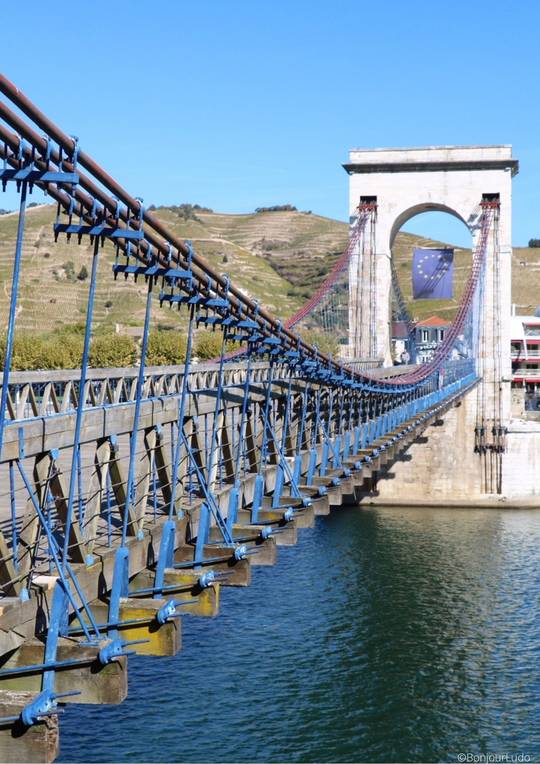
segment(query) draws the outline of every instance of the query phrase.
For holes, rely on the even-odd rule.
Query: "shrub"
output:
[[[85,265],[83,265],[77,275],[77,279],[80,281],[85,281],[88,277],[88,271]]]
[[[82,322],[67,324],[58,327],[54,330],[53,334],[61,337],[74,335],[78,335],[83,336],[85,332],[85,323],[81,321]]]
[[[78,328],[65,328],[68,330],[51,336],[47,338],[43,345],[42,353],[43,352],[41,368],[55,369],[56,368],[80,368],[82,359],[84,340],[83,334],[79,331]]]
[[[37,364],[37,359],[39,352],[37,338],[27,334],[19,334],[15,338],[12,355],[11,369],[16,370],[33,370],[39,368]],[[0,367],[3,371],[5,363],[6,337],[4,334],[0,340]]]
[[[70,336],[63,337],[51,335],[19,334],[15,338],[11,368],[15,370],[29,370],[75,368],[80,366],[82,354],[82,337]],[[5,335],[0,341],[0,365],[3,369],[5,354]]]
[[[105,308],[108,309],[112,307],[113,306],[113,302],[111,300],[107,300],[104,305]]]
[[[76,368],[80,367],[82,356],[82,349],[83,345],[82,338],[74,336],[60,338],[55,336],[34,339],[37,350],[35,368],[44,369],[59,369]]]
[[[65,273],[66,280],[74,282],[76,278],[74,266],[74,261],[67,261],[61,265]]]
[[[15,370],[63,369],[80,368],[82,357],[84,338],[84,325],[77,324],[59,328],[49,335],[31,334],[20,334],[15,337],[11,368]],[[99,335],[92,340],[89,361],[92,366],[97,367],[125,366],[134,364],[136,357],[136,345],[132,338],[110,333]],[[4,367],[5,349],[5,335],[0,340],[0,368]]]
[[[94,367],[117,367],[130,366],[134,364],[136,357],[136,345],[134,339],[130,337],[110,333],[95,337],[92,341],[90,351],[90,364]]]
[[[162,331],[158,330],[150,333],[148,341],[146,363],[149,365],[174,365],[184,363],[186,356],[186,351],[187,345],[186,338],[177,331]]]
[[[528,247],[531,248],[536,248],[540,247],[540,239],[530,239],[528,243]]]
[[[221,355],[223,338],[221,332],[200,331],[196,336],[195,341],[195,355],[201,360],[210,360]]]

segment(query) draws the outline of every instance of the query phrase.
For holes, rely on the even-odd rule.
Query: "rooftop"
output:
[[[416,323],[416,327],[448,327],[452,323],[445,319],[443,319],[437,316],[432,316],[428,318]]]

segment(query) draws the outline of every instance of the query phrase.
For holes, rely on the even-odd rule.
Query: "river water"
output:
[[[62,762],[459,762],[459,754],[522,754],[540,762],[540,511],[376,508],[335,509],[329,517],[319,517],[315,528],[301,531],[296,547],[278,549],[278,563],[272,568],[255,567],[249,589],[223,589],[220,616],[214,619],[183,618],[183,649],[175,658],[129,658],[129,699],[118,707],[69,706],[61,721],[61,757]]]

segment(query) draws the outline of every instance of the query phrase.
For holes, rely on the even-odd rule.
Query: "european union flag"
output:
[[[450,248],[439,249],[415,248],[413,252],[413,299],[451,299],[453,295],[453,264],[454,250]]]

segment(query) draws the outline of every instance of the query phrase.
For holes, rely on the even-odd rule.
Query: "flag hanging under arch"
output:
[[[451,299],[453,295],[453,266],[454,250],[450,248],[413,248],[413,268],[412,279],[414,299]]]

